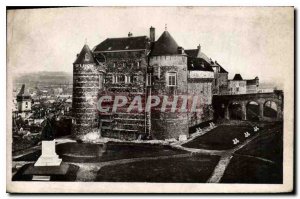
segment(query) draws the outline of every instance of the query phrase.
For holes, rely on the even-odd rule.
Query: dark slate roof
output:
[[[220,73],[228,73],[221,65],[220,67]]]
[[[198,53],[198,49],[187,49],[189,50],[185,50],[185,53],[190,57],[197,57]]]
[[[187,49],[189,50],[185,50],[185,52],[188,56],[196,58],[196,57],[204,59],[208,64],[209,62],[210,64],[211,60],[207,55],[200,51],[199,57],[198,55],[199,49]]]
[[[213,70],[210,64],[203,59],[201,58],[188,57],[187,62],[188,66],[188,70],[205,71],[209,71],[213,72]]]
[[[140,36],[136,37],[132,37],[116,38],[108,38],[99,44],[94,48],[94,52],[101,51],[113,51],[128,50],[147,49],[147,46],[148,40],[147,36]]]
[[[250,79],[246,80],[246,84],[249,85],[256,85],[256,82],[260,79],[257,77],[253,78],[255,79]]]
[[[229,73],[216,61],[215,60],[215,64],[220,67],[220,72],[218,73]]]
[[[178,54],[178,47],[179,47],[175,40],[173,38],[168,31],[164,31],[162,35],[159,38],[154,44],[153,48],[151,52],[151,56],[172,55],[177,54]]]
[[[246,80],[246,84],[249,85],[256,85],[256,80],[254,79],[250,79],[252,80]]]
[[[215,62],[211,59],[204,53],[200,51],[200,53],[198,56],[199,49],[187,49],[189,50],[185,50],[185,54],[186,53],[188,57],[192,57],[195,58],[197,57],[203,59],[212,66],[215,67],[220,67],[220,73],[228,73],[222,66],[215,61]]]
[[[243,80],[242,76],[239,74],[235,74],[234,78],[232,79],[238,81],[239,81]]]
[[[30,95],[26,89],[25,91],[25,84],[23,84],[18,94],[17,93],[17,97],[29,97]]]
[[[96,63],[94,58],[93,54],[87,44],[85,44],[82,49],[80,53],[76,59],[74,63],[75,64],[92,64]]]

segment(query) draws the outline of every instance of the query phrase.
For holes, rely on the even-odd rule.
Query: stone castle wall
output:
[[[199,105],[196,112],[191,112],[188,114],[189,126],[190,127],[196,126],[197,125],[203,122],[209,121],[213,119],[213,113],[211,103],[212,105],[212,83],[213,79],[189,79],[188,89],[188,93],[191,95],[195,95],[199,97],[198,99],[199,101]]]
[[[145,83],[147,63],[147,50],[141,50],[139,51],[109,52],[103,54],[105,57],[106,71],[103,89],[105,92],[102,94],[108,93],[114,95],[121,95],[130,96],[141,95],[145,95],[146,90]],[[141,135],[145,134],[145,113],[127,113],[125,109],[123,112],[120,108],[117,112],[101,113],[99,115],[101,134],[102,137],[108,137],[129,140],[135,140]],[[97,56],[101,57],[101,54],[96,54],[96,58]],[[116,82],[115,78],[119,78]]]

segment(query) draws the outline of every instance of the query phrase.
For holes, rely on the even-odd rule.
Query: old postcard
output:
[[[7,192],[14,193],[273,193],[293,192],[294,186],[294,7],[79,7],[67,8],[55,8],[7,9]]]

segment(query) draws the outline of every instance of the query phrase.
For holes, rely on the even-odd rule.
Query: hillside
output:
[[[14,85],[24,84],[29,85],[33,85],[37,83],[42,84],[59,84],[72,83],[73,78],[71,73],[61,72],[35,72],[37,73],[32,73],[20,74],[16,76],[13,80]]]

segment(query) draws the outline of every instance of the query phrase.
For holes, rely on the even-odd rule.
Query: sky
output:
[[[82,48],[85,42],[92,48],[107,38],[120,37],[126,37],[129,31],[135,36],[149,35],[150,26],[156,27],[156,40],[161,35],[167,23],[167,29],[179,45],[186,49],[194,49],[200,44],[203,52],[209,57],[221,64],[229,73],[229,78],[233,77],[235,73],[240,73],[244,79],[249,79],[258,76],[261,82],[269,82],[284,83],[283,75],[287,73],[293,73],[294,61],[294,11],[292,7],[247,7],[169,7],[93,7],[89,8],[73,8],[31,9],[12,11],[8,11],[7,20],[7,68],[15,74],[44,71],[63,71],[71,73],[76,55]]]

